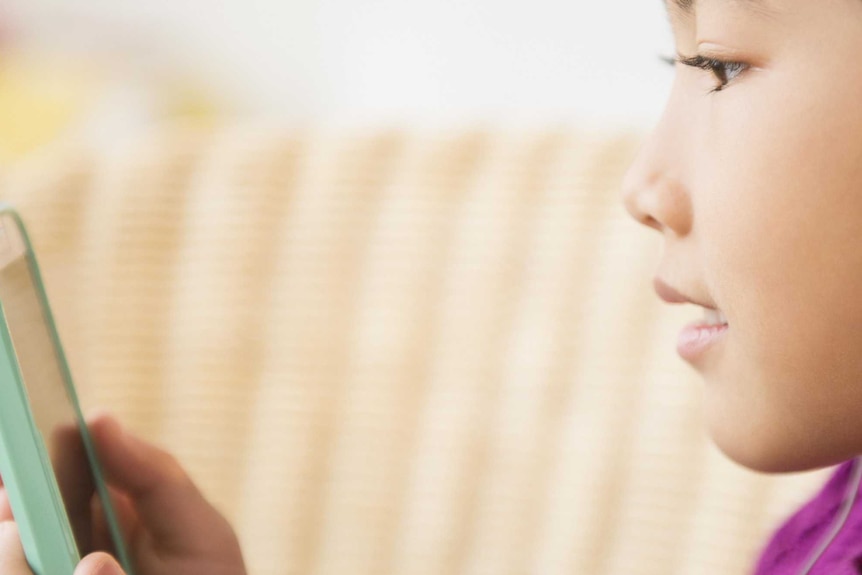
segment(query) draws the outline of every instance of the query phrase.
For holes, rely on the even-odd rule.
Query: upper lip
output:
[[[717,310],[716,306],[694,299],[681,293],[664,282],[659,277],[655,277],[653,281],[654,288],[659,297],[663,300],[669,303],[693,303],[708,309]]]

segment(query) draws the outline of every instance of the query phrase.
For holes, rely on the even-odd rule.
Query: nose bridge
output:
[[[624,178],[621,192],[624,206],[636,221],[660,231],[671,227],[679,236],[687,232],[691,222],[691,202],[683,177],[692,150],[688,144],[687,132],[691,127],[691,123],[687,121],[674,90],[657,124],[646,138]]]

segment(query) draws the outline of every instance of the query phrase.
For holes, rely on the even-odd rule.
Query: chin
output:
[[[715,444],[723,454],[736,463],[752,471],[768,474],[777,474],[807,471],[821,467],[802,460],[797,457],[786,457],[778,453],[754,449],[752,445],[740,446],[734,443],[729,444],[714,437]]]
[[[855,456],[855,453],[830,453],[829,450],[819,449],[813,443],[797,442],[791,441],[786,434],[772,434],[746,426],[734,426],[724,422],[712,422],[709,429],[711,438],[722,453],[736,463],[753,471],[768,474],[798,473],[815,470],[839,464]]]

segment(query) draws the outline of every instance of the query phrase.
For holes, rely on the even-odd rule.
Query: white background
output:
[[[200,76],[242,112],[282,118],[311,118],[451,122],[486,120],[525,122],[587,121],[597,123],[652,125],[657,120],[672,79],[672,70],[657,57],[672,52],[673,43],[661,0],[85,0],[0,0],[0,9],[13,24],[16,36],[31,43],[112,53],[126,71],[171,66]]]

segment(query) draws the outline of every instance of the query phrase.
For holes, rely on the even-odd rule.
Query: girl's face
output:
[[[705,64],[706,70],[677,62],[674,84],[663,115],[626,176],[623,188],[624,205],[635,219],[663,234],[665,252],[656,276],[690,298],[721,309],[730,325],[724,336],[691,363],[705,377],[705,410],[709,431],[721,451],[740,464],[763,472],[802,471],[838,463],[862,452],[862,65],[862,0],[697,0],[686,8],[674,0],[666,0],[679,58],[697,56],[722,61]]]

